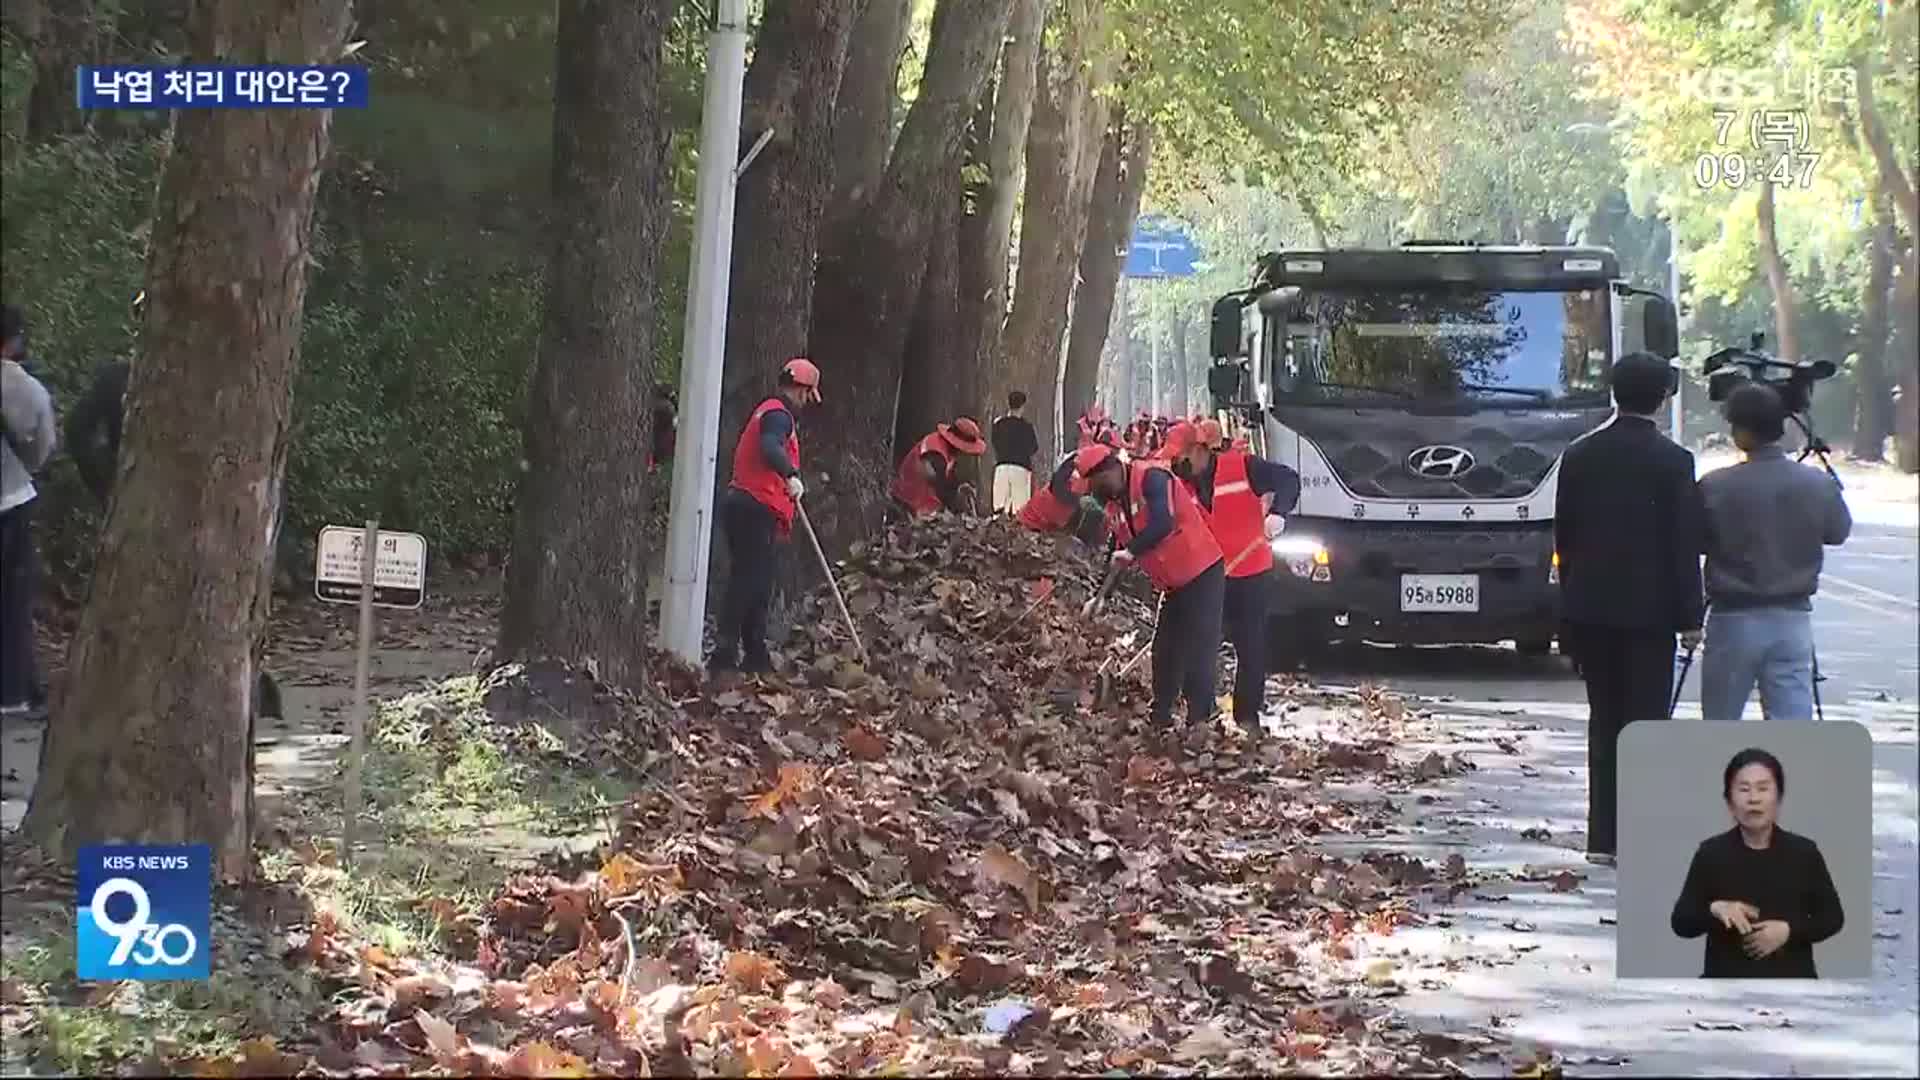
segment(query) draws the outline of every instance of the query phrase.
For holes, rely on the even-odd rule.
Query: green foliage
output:
[[[423,0],[385,2],[358,58],[373,70],[374,107],[335,114],[333,154],[320,197],[289,458],[284,559],[300,565],[319,526],[377,515],[384,524],[427,534],[436,558],[506,550],[521,455],[525,387],[539,348],[551,161],[554,10],[528,0],[479,0],[454,10]],[[61,406],[76,400],[99,362],[131,355],[137,340],[128,301],[143,284],[147,228],[165,142],[152,125],[99,122],[98,133],[30,147],[21,136],[33,67],[11,40],[0,51],[0,239],[6,252],[0,289],[29,313],[33,354]],[[677,12],[668,43],[667,124],[675,130],[673,215],[662,253],[656,371],[671,380],[678,369],[704,54],[703,15],[690,4]],[[42,551],[69,582],[86,572],[99,520],[63,455],[44,484]],[[121,50],[178,48],[145,30],[118,43]]]

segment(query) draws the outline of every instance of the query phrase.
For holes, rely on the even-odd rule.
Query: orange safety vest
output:
[[[1216,459],[1211,511],[1202,506],[1228,563],[1227,576],[1231,578],[1254,577],[1268,572],[1273,566],[1273,555],[1265,531],[1266,506],[1262,498],[1251,489],[1248,471],[1249,454],[1237,449],[1219,454]]]
[[[769,411],[788,409],[784,400],[774,396],[762,402],[752,413],[739,438],[734,451],[731,486],[742,490],[774,513],[781,536],[789,535],[795,516],[795,505],[787,490],[786,481],[767,464],[760,447],[762,419]],[[797,470],[800,465],[797,424],[787,437],[786,451]]]
[[[1049,483],[1036,492],[1021,506],[1016,515],[1018,522],[1026,528],[1040,532],[1050,532],[1065,528],[1070,522],[1077,507],[1076,503],[1061,500],[1054,492],[1051,477]],[[1056,476],[1062,471],[1071,471],[1074,459],[1070,457],[1056,469]]]
[[[936,513],[944,507],[938,492],[921,474],[920,461],[927,453],[938,453],[944,461],[944,474],[950,478],[954,468],[954,449],[936,432],[924,437],[900,462],[891,490],[892,495],[918,515]]]
[[[1124,513],[1118,505],[1108,504],[1106,516],[1111,530],[1122,545],[1129,542],[1147,525],[1148,514],[1144,496],[1144,481],[1151,470],[1167,472],[1174,519],[1173,530],[1162,542],[1137,559],[1141,568],[1160,591],[1171,592],[1187,585],[1222,559],[1222,551],[1197,501],[1188,488],[1174,476],[1164,461],[1142,461],[1129,465],[1128,504]]]

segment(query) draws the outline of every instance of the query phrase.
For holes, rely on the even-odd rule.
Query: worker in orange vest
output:
[[[1136,564],[1164,594],[1152,644],[1153,719],[1157,728],[1170,728],[1174,704],[1183,693],[1186,698],[1188,728],[1197,730],[1211,720],[1215,705],[1215,669],[1220,642],[1224,580],[1222,552],[1193,496],[1162,461],[1125,461],[1111,448],[1096,446],[1075,454],[1075,475],[1081,485],[1105,505],[1107,523],[1119,545],[1113,557],[1116,564]]]
[[[1273,558],[1270,542],[1279,532],[1279,516],[1292,512],[1301,490],[1296,472],[1236,447],[1223,447],[1224,435],[1217,423],[1208,420],[1200,425],[1178,423],[1169,434],[1168,457],[1171,469],[1193,495],[1209,523],[1225,557],[1224,629],[1238,659],[1233,695],[1234,722],[1249,730],[1258,730],[1269,660],[1267,638]]]
[[[789,539],[804,486],[801,481],[797,414],[820,401],[820,370],[806,358],[792,358],[781,367],[775,393],[760,403],[751,414],[734,448],[731,482],[720,503],[720,521],[728,542],[730,569],[716,631],[716,646],[708,670],[771,671],[772,661],[766,645],[767,615],[773,589],[778,543]]]
[[[1077,422],[1078,436],[1078,448],[1082,449],[1101,443],[1101,428],[1106,422],[1106,414],[1104,408],[1096,403],[1088,406]]]
[[[940,423],[934,432],[921,440],[901,461],[890,490],[897,513],[910,517],[930,515],[944,508],[959,512],[973,499],[972,485],[960,481],[957,463],[957,455],[977,457],[985,452],[987,444],[976,421],[962,416],[952,424]]]

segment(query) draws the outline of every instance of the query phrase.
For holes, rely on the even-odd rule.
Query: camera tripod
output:
[[[1831,448],[1813,429],[1808,419],[1800,413],[1789,413],[1789,419],[1805,438],[1805,444],[1795,460],[1804,464],[1810,455],[1815,458],[1827,475],[1838,488],[1844,490],[1844,484],[1831,464],[1830,457]],[[1824,712],[1819,685],[1825,680],[1820,668],[1816,642],[1812,649],[1812,697],[1816,719],[1824,722]]]

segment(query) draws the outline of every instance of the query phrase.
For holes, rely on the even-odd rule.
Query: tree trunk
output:
[[[1093,191],[1085,241],[1079,264],[1081,284],[1071,320],[1062,414],[1069,418],[1078,417],[1092,400],[1108,332],[1112,322],[1128,245],[1144,189],[1151,153],[1151,130],[1144,121],[1128,119],[1123,113],[1108,128]]]
[[[59,717],[50,725],[25,829],[47,850],[68,852],[91,842],[209,843],[220,878],[245,881],[251,873],[254,651],[264,632],[272,575],[271,536],[280,504],[315,201],[328,149],[331,112],[324,110],[182,111],[157,199],[147,280],[149,299],[141,360],[133,368],[116,491],[102,537],[88,604],[72,646]],[[208,0],[193,9],[189,38],[193,63],[330,64],[343,46],[351,12],[347,0]]]
[[[1869,244],[1869,274],[1862,300],[1860,330],[1855,350],[1857,358],[1854,373],[1856,404],[1853,458],[1868,461],[1884,461],[1884,447],[1892,427],[1892,391],[1884,362],[1890,330],[1889,293],[1897,242],[1892,207],[1883,187],[1876,185],[1872,205],[1873,221]]]
[[[650,489],[648,464],[658,311],[658,260],[668,221],[669,129],[662,121],[664,44],[673,0],[561,0],[556,35],[552,248],[541,341],[525,435],[527,464],[517,497],[514,541],[500,630],[499,659],[550,657],[596,665],[598,677],[614,686],[637,687],[646,669],[648,535],[634,524],[648,519]]]
[[[1011,0],[941,0],[933,20],[926,71],[878,190],[861,214],[825,240],[817,267],[811,350],[824,369],[824,400],[803,437],[803,455],[831,480],[809,499],[810,514],[823,539],[837,551],[877,523],[894,466],[892,438],[906,342],[918,302],[938,217],[952,209],[937,197],[964,160],[969,123],[989,77],[1006,26]]]
[[[1013,225],[1021,191],[1025,155],[1033,109],[1040,54],[1050,0],[1015,0],[1003,54],[997,92],[992,103],[991,138],[987,154],[986,208],[981,221],[980,259],[976,275],[969,279],[963,316],[974,324],[976,369],[984,375],[978,407],[984,417],[994,415],[1005,401],[1012,372],[1001,346],[1009,309],[1009,270]]]
[[[1011,376],[1002,385],[1026,390],[1043,457],[1057,450],[1056,415],[1063,340],[1074,283],[1084,244],[1093,183],[1105,132],[1106,100],[1095,95],[1108,68],[1099,40],[1100,0],[1064,0],[1056,11],[1060,45],[1042,49],[1026,155],[1026,181],[1014,302],[1004,335],[1005,361]]]
[[[933,341],[931,351],[910,353],[942,367],[947,373],[934,406],[936,412],[950,416],[967,414],[987,426],[996,412],[990,400],[991,358],[981,346],[988,329],[981,306],[989,290],[988,237],[991,189],[984,177],[994,136],[996,94],[991,84],[982,96],[973,119],[965,165],[953,192],[955,273],[950,284],[952,312],[947,326]],[[940,258],[941,246],[935,245],[933,258]],[[1000,263],[999,274],[1005,279],[1005,262]],[[999,326],[996,322],[992,328],[997,340]],[[937,262],[930,265],[930,273],[939,268]]]
[[[1908,234],[1920,237],[1920,195],[1913,180],[1902,167],[1877,108],[1871,69],[1867,61],[1861,60],[1855,67],[1856,98],[1861,132],[1869,147],[1879,173],[1879,183],[1892,198],[1903,216]],[[1920,244],[1915,244],[1916,253],[1920,253]]]
[[[1769,180],[1762,185],[1758,206],[1758,227],[1761,259],[1774,301],[1775,338],[1773,352],[1783,359],[1796,362],[1800,357],[1795,302],[1791,281],[1778,244],[1775,207],[1775,185]]]
[[[972,409],[974,388],[969,367],[962,365],[954,342],[959,333],[960,234],[962,223],[961,177],[956,173],[944,178],[932,196],[935,205],[944,205],[949,211],[936,216],[928,248],[928,263],[905,353],[894,436],[895,451],[902,452],[932,431],[936,425]]]
[[[1913,272],[1920,241],[1910,245],[1907,258],[1900,261],[1892,290],[1893,332],[1886,360],[1893,373],[1898,392],[1894,410],[1894,430],[1898,467],[1909,474],[1920,472],[1920,275]]]
[[[860,0],[789,0],[771,5],[755,39],[753,58],[745,77],[741,144],[747,148],[771,127],[775,134],[742,176],[736,191],[735,258],[732,262],[720,432],[729,437],[741,429],[752,409],[771,391],[779,364],[806,353],[812,311],[813,267],[821,239],[820,222],[833,193],[833,154],[836,105]],[[731,469],[730,443],[724,437],[716,465],[723,483]]]
[[[831,220],[838,222],[851,218],[875,193],[886,168],[893,143],[899,69],[908,38],[913,0],[861,0],[851,39],[852,43],[835,107],[836,119],[832,138],[834,173]]]

